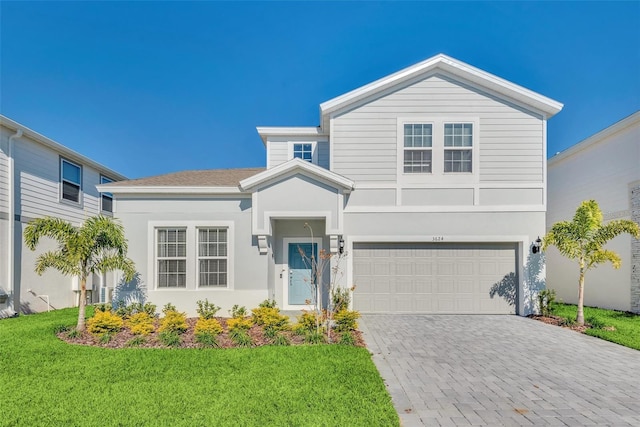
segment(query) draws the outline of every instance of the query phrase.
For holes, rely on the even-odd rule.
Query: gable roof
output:
[[[331,171],[298,158],[294,158],[286,162],[243,180],[240,183],[240,188],[244,191],[249,191],[256,188],[262,184],[270,182],[280,177],[291,175],[297,173],[308,176],[317,180],[328,184],[336,188],[340,188],[349,193],[354,187],[354,182],[343,176]]]
[[[98,186],[99,190],[115,193],[202,193],[231,192],[241,192],[238,188],[240,181],[266,170],[262,168],[243,168],[238,169],[194,170],[177,172],[149,177],[105,184]]]
[[[428,59],[325,102],[320,104],[321,120],[322,125],[325,130],[330,114],[346,109],[359,102],[374,98],[381,92],[389,90],[413,80],[433,74],[437,71],[442,71],[452,76],[460,78],[484,89],[511,100],[543,114],[549,119],[563,108],[563,104],[501,78],[443,54],[439,54]]]

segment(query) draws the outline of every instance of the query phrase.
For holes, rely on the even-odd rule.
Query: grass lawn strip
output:
[[[0,383],[3,389],[2,398],[3,415],[0,419],[1,426],[36,426],[55,425],[78,426],[194,426],[261,425],[349,426],[398,425],[399,421],[383,383],[366,349],[339,345],[326,346],[264,347],[248,349],[110,349],[70,345],[56,338],[52,329],[61,324],[73,326],[77,316],[76,308],[0,321]]]
[[[584,307],[585,323],[595,326],[585,330],[585,334],[607,340],[633,349],[640,350],[640,316],[632,313],[589,307]],[[553,315],[570,320],[575,322],[577,311],[577,305],[555,303],[553,309]]]

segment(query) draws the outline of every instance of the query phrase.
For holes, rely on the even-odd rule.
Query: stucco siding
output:
[[[332,121],[333,171],[360,182],[396,182],[397,138],[397,118],[409,117],[426,120],[433,117],[477,117],[479,121],[478,137],[479,149],[479,178],[481,182],[543,182],[543,124],[541,118],[472,88],[441,75],[434,75],[371,101],[359,107],[336,116]]]

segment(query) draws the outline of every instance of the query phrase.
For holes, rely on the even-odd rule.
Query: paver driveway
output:
[[[364,315],[360,325],[373,358],[386,384],[404,426],[503,425],[640,426],[640,352],[568,330],[517,316],[415,315]]]

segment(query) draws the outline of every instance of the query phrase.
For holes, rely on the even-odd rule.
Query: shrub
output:
[[[236,303],[229,312],[232,318],[242,318],[247,316],[247,310],[245,306],[238,306]]]
[[[556,298],[556,294],[555,290],[551,289],[546,289],[539,291],[537,297],[541,315],[546,317],[550,316],[553,312],[553,307]]]
[[[345,309],[340,311],[339,311],[334,314],[335,328],[338,332],[342,332],[351,331],[357,329],[357,325],[356,321],[360,316],[360,312]]]
[[[243,318],[231,318],[227,320],[227,326],[230,331],[237,329],[241,329],[246,330],[250,329],[252,325],[252,323],[251,319]]]
[[[325,337],[323,333],[315,330],[314,331],[310,331],[305,334],[304,342],[308,344],[320,344],[325,342]]]
[[[253,342],[250,336],[246,330],[240,329],[238,328],[230,331],[229,335],[232,341],[239,347],[252,347]]]
[[[197,307],[196,311],[200,317],[206,319],[210,319],[214,318],[215,314],[221,309],[213,303],[208,302],[208,299],[203,300],[205,301],[199,300],[197,302]]]
[[[99,335],[107,333],[114,333],[120,331],[123,326],[123,319],[116,314],[110,311],[99,311],[95,312],[94,316],[87,321],[87,330],[94,335]]]
[[[180,345],[181,341],[179,333],[175,331],[169,330],[165,330],[159,333],[159,339],[165,346],[170,347],[176,347]]]
[[[126,345],[128,347],[138,347],[142,345],[146,342],[146,339],[142,336],[136,336],[127,342]]]
[[[104,333],[99,336],[99,343],[102,344],[108,344],[112,339],[112,333],[107,333],[109,332],[105,333]]]
[[[177,309],[173,304],[169,303],[168,303],[164,305],[162,312],[166,314],[166,312],[171,311],[177,311]]]
[[[200,343],[203,347],[218,347],[217,336],[214,334],[206,332],[201,332],[199,333],[195,333],[195,338],[196,342]]]
[[[351,332],[346,331],[346,332],[341,333],[339,343],[341,345],[348,345],[352,346],[355,345],[355,340]]]
[[[143,311],[143,312],[136,313],[130,316],[126,322],[127,326],[133,334],[138,335],[148,335],[154,331],[153,318],[149,316],[147,312]]]
[[[351,288],[347,288],[337,287],[332,292],[332,297],[333,311],[336,312],[343,310],[348,309],[351,301]]]
[[[67,337],[70,338],[77,338],[81,336],[82,334],[79,330],[75,329],[71,329],[67,334]]]
[[[70,329],[70,327],[66,325],[59,324],[59,325],[54,326],[53,331],[56,335],[64,332],[68,332]]]
[[[208,319],[200,317],[197,322],[194,331],[195,334],[209,334],[213,336],[219,335],[223,330],[222,326],[217,319],[213,318]]]
[[[298,317],[298,321],[296,325],[294,325],[294,331],[300,332],[300,334],[317,330],[319,324],[321,332],[325,328],[321,327],[326,319],[324,314],[320,315],[314,311],[305,311],[303,310],[302,314]]]
[[[126,319],[138,313],[147,313],[151,317],[155,317],[156,311],[156,305],[152,304],[148,302],[143,305],[142,303],[138,302],[131,303],[130,305],[124,305],[124,301],[120,301],[116,310],[116,314],[117,314],[123,318]]]
[[[272,344],[275,346],[289,346],[291,343],[288,337],[282,333],[278,333],[275,337]]]
[[[186,317],[185,313],[183,313],[171,310],[167,310],[164,317],[161,321],[161,324],[159,328],[159,332],[171,331],[180,334],[184,333],[188,328],[186,321]]]
[[[285,315],[280,314],[279,309],[274,307],[260,307],[252,310],[252,316],[253,322],[257,325],[262,325],[265,329],[280,330],[287,329],[289,326],[289,317]]]
[[[267,299],[268,300],[265,300],[261,303],[259,305],[260,308],[276,308],[276,304],[277,305],[275,300],[271,300]]]
[[[98,304],[94,304],[94,312],[102,311],[103,312],[108,311],[112,311],[112,305],[108,303],[100,303]]]

